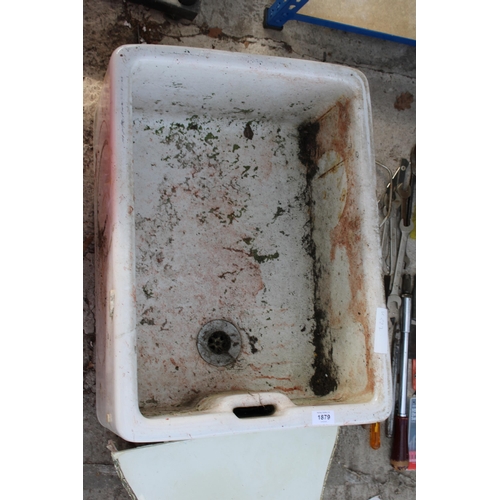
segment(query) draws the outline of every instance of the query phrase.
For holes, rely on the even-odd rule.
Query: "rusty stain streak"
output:
[[[365,351],[368,379],[367,385],[364,392],[372,392],[374,388],[373,370],[371,368],[371,352],[369,339],[370,335],[370,328],[367,322],[367,303],[365,295],[359,293],[363,288],[364,278],[362,257],[360,253],[360,245],[361,235],[360,228],[361,222],[360,217],[356,212],[353,190],[353,186],[349,186],[348,192],[343,216],[337,225],[330,233],[331,249],[330,257],[333,262],[337,248],[342,247],[345,249],[348,259],[349,270],[348,275],[351,293],[351,299],[348,310],[351,317],[361,324],[365,338]]]
[[[318,160],[327,152],[333,150],[341,158],[340,163],[347,161],[345,143],[349,141],[348,134],[350,126],[350,100],[340,100],[315,123],[302,125],[299,129],[300,138],[300,151],[299,158],[307,168],[308,193],[307,191],[308,204],[311,205],[312,195],[312,187],[311,183],[318,171]],[[328,343],[330,335],[330,329],[332,313],[332,306],[329,300],[325,302],[321,297],[321,288],[320,284],[322,272],[321,263],[317,262],[316,246],[312,233],[314,229],[314,218],[313,220],[308,245],[310,254],[315,264],[313,269],[315,288],[314,314],[315,324],[312,333],[312,340],[314,347],[314,359],[312,365],[314,372],[310,380],[309,384],[315,395],[324,396],[337,390],[336,370],[332,357],[332,351]]]
[[[291,381],[291,377],[277,377],[261,375],[260,376],[256,376],[255,378],[260,379],[281,380],[286,381]]]
[[[349,135],[351,124],[351,101],[347,99],[344,101],[338,101],[337,106],[336,132],[333,136],[333,142],[334,150],[345,160],[349,153],[353,153],[350,151],[351,143]]]
[[[301,127],[301,161],[308,167],[308,181],[311,182],[317,172],[319,159],[327,152],[334,151],[341,160],[317,178],[322,178],[344,164],[348,187],[347,192],[341,195],[345,204],[339,222],[330,233],[330,260],[334,261],[337,248],[343,247],[347,253],[349,270],[348,276],[352,296],[348,309],[350,316],[362,326],[365,338],[366,369],[368,374],[368,380],[365,392],[372,392],[374,387],[373,372],[371,368],[370,333],[366,312],[366,298],[358,293],[363,287],[363,266],[360,246],[361,232],[361,221],[356,206],[356,187],[352,172],[354,156],[353,143],[350,133],[351,127],[352,104],[350,98],[342,98],[313,124],[306,124]],[[325,395],[336,389],[336,382],[333,377],[335,371],[332,358],[332,351],[326,343],[329,327],[340,324],[340,318],[334,311],[331,302],[322,305],[315,306],[316,325],[313,337],[313,343],[315,347],[314,374],[310,382],[311,387],[316,395]],[[320,279],[318,266],[315,266],[315,280]],[[314,241],[311,245],[314,252]],[[320,302],[316,296],[316,302]]]
[[[318,120],[318,128],[315,140],[316,144],[314,161],[316,162],[327,152],[333,150],[344,161],[348,161],[352,154],[352,141],[350,136],[351,122],[352,104],[350,98],[342,98],[335,105]]]
[[[278,390],[284,392],[290,392],[299,391],[303,391],[303,388],[299,386],[295,386],[291,388],[286,388],[281,386],[277,386],[273,389]]]
[[[242,253],[246,255],[251,255],[241,249],[237,249],[225,247],[221,247],[225,250],[226,250],[234,252]]]
[[[290,364],[290,361],[286,360],[282,361],[278,361],[272,364],[270,363],[263,363],[262,365],[258,366],[255,365],[250,363],[247,365],[248,367],[255,371],[261,371],[265,368],[272,368],[274,364],[275,365],[283,365]]]
[[[367,322],[367,304],[366,297],[359,293],[363,288],[364,279],[361,249],[361,219],[357,209],[355,180],[353,178],[352,167],[353,153],[349,131],[351,123],[349,108],[349,102],[340,103],[335,118],[335,128],[337,132],[333,138],[333,146],[336,152],[342,156],[344,162],[348,188],[345,197],[345,204],[343,212],[337,225],[330,233],[330,240],[331,244],[330,259],[334,261],[337,248],[343,247],[347,255],[349,269],[348,276],[351,293],[351,299],[348,310],[352,318],[361,324],[365,338],[365,351],[368,379],[367,385],[364,392],[372,392],[374,388],[373,370],[371,369],[370,328]],[[339,320],[330,310],[330,317],[333,323]]]
[[[338,167],[344,163],[344,160],[341,160],[341,161],[337,163],[329,169],[323,173],[317,178],[320,179],[324,177],[329,173],[333,173]]]

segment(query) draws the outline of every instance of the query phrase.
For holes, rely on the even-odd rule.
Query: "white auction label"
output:
[[[388,354],[388,320],[387,309],[383,308],[377,308],[376,315],[376,321],[374,339],[374,353]]]
[[[333,411],[313,411],[312,414],[312,424],[315,425],[334,425],[334,415]]]

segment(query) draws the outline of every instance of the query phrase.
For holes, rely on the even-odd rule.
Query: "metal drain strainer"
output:
[[[236,327],[228,321],[222,320],[213,320],[203,326],[198,335],[197,340],[197,348],[202,358],[207,362],[216,366],[225,366],[234,363],[241,350],[241,337]]]

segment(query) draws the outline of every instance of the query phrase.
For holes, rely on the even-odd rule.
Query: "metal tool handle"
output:
[[[406,410],[407,402],[408,378],[408,361],[409,339],[411,324],[411,295],[404,295],[402,298],[402,314],[401,337],[400,364],[400,391],[399,416],[407,416]]]
[[[411,324],[411,295],[405,294],[402,298],[401,338],[400,363],[400,383],[399,406],[398,412],[395,418],[394,435],[391,456],[391,465],[397,470],[406,470],[409,464],[408,445],[408,420],[406,407],[407,403],[408,358],[408,352],[409,336]]]
[[[390,439],[393,435],[394,421],[396,404],[397,396],[397,389],[398,385],[397,380],[399,365],[400,339],[399,325],[395,329],[393,344],[392,357],[392,397],[393,403],[390,415],[386,423],[386,436]]]
[[[401,301],[400,294],[402,283],[401,284],[402,279],[403,269],[407,242],[410,232],[414,229],[414,225],[411,221],[408,226],[404,226],[404,222],[402,219],[400,222],[401,238],[393,280],[391,292],[387,300],[387,307],[390,308],[391,302],[395,302],[399,308]]]

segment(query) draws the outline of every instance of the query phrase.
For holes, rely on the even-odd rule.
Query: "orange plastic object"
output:
[[[376,450],[380,448],[380,423],[379,422],[371,424],[370,431],[370,445],[372,448]]]

